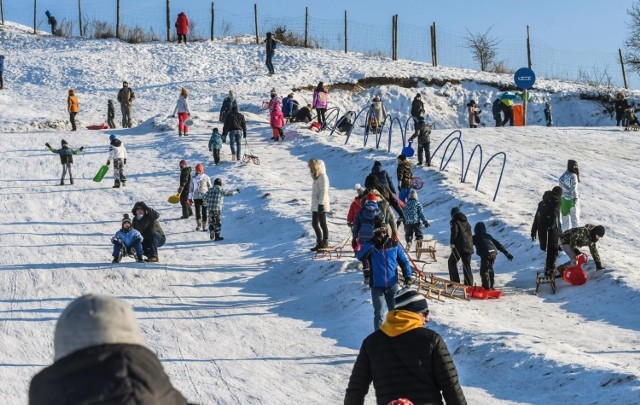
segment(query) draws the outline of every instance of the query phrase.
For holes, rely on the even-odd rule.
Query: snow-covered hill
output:
[[[512,77],[337,52],[280,47],[275,58],[276,76],[267,77],[260,46],[232,42],[128,45],[117,41],[95,41],[30,35],[14,24],[0,34],[5,63],[5,90],[0,91],[0,147],[6,157],[0,167],[0,244],[5,252],[0,259],[0,397],[3,403],[25,403],[30,377],[52,361],[54,323],[62,310],[74,297],[91,292],[116,295],[132,302],[149,346],[158,354],[176,387],[192,402],[207,404],[340,404],[361,340],[372,331],[372,306],[355,261],[346,254],[339,261],[313,260],[307,248],[314,244],[309,212],[311,180],[306,163],[309,158],[325,159],[331,184],[330,237],[335,244],[349,234],[344,220],[357,183],[361,183],[376,159],[392,174],[402,143],[396,130],[388,153],[386,136],[379,150],[364,145],[360,128],[345,145],[344,136],[312,133],[301,125],[289,125],[285,143],[272,144],[267,114],[259,109],[273,86],[282,94],[324,83],[353,83],[369,77],[419,78],[445,85],[420,85],[416,88],[382,85],[360,89],[331,91],[331,105],[358,111],[379,93],[390,113],[405,122],[414,93],[422,92],[429,117],[441,128],[433,132],[432,151],[456,128],[462,128],[465,170],[473,147],[481,143],[485,161],[496,152],[506,152],[506,168],[496,201],[492,202],[501,163],[494,159],[475,192],[478,156],[471,163],[466,183],[460,183],[462,157],[458,149],[445,171],[438,170],[446,144],[434,156],[436,167],[413,169],[426,183],[419,196],[431,225],[427,233],[438,241],[438,262],[424,268],[446,278],[449,210],[458,205],[474,223],[484,220],[489,230],[516,258],[510,263],[501,255],[496,264],[496,283],[506,291],[501,301],[430,301],[431,327],[443,335],[454,357],[469,404],[638,403],[640,357],[639,276],[633,265],[640,243],[636,237],[640,142],[636,133],[623,132],[609,124],[596,105],[577,96],[586,90],[574,84],[539,79],[529,119],[541,123],[543,101],[552,100],[557,123],[582,126],[465,129],[464,105],[472,97],[483,106],[510,83]],[[544,264],[543,252],[528,238],[532,215],[542,193],[555,185],[569,158],[581,164],[582,222],[603,224],[608,232],[599,245],[606,270],[596,273],[592,262],[586,266],[590,281],[580,288],[560,282],[556,296],[544,285],[539,296],[534,295],[535,273]],[[195,220],[180,220],[179,208],[165,202],[178,186],[178,161],[204,162],[207,174],[242,192],[226,199],[223,214],[223,242],[211,242],[205,232],[195,232]],[[111,263],[110,237],[119,229],[121,216],[140,200],[159,210],[167,239],[158,264]],[[260,165],[232,163],[226,144],[221,166],[214,166],[206,145],[222,99],[233,88],[249,123],[249,150],[260,158]],[[105,121],[107,99],[114,98],[124,79],[137,91],[133,117],[139,125],[129,130],[68,132],[66,90],[77,88],[81,112],[77,115],[82,127]],[[129,151],[126,189],[111,189],[111,173],[101,184],[90,181],[107,156],[108,132],[117,134]],[[63,138],[73,147],[85,146],[85,153],[74,159],[75,186],[58,186],[59,160],[44,147],[45,141],[57,146]],[[182,86],[188,88],[195,122],[189,138],[177,138],[176,119],[169,118]],[[310,90],[295,91],[298,101],[311,101]],[[491,122],[489,108],[482,107],[484,121]]]

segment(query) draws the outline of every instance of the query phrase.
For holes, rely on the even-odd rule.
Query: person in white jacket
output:
[[[188,132],[189,128],[185,124],[185,122],[190,115],[190,112],[187,100],[188,94],[188,90],[183,87],[175,108],[173,114],[174,118],[178,112],[178,118],[179,122],[178,124],[179,132],[179,136],[188,136]]]
[[[566,231],[570,229],[580,227],[580,209],[578,187],[578,183],[580,182],[578,165],[575,160],[568,160],[567,169],[559,178],[559,185],[562,189],[561,213],[562,217],[562,231]]]
[[[313,179],[311,204],[312,216],[312,225],[316,235],[316,246],[310,249],[315,252],[319,249],[328,248],[328,243],[329,233],[326,220],[326,213],[330,211],[329,188],[329,180],[327,175],[324,161],[317,159],[310,159],[308,163],[311,176]]]
[[[114,184],[113,188],[118,188],[126,186],[126,178],[124,174],[124,167],[127,161],[127,154],[126,149],[120,140],[112,133],[109,138],[110,142],[109,152],[109,156],[106,164],[109,165],[112,160],[114,164]]]
[[[196,175],[192,177],[191,185],[188,202],[190,206],[195,203],[195,213],[197,224],[196,231],[207,231],[207,207],[204,203],[204,198],[208,191],[212,186],[209,176],[204,173],[204,167],[202,163],[198,163],[195,167]]]

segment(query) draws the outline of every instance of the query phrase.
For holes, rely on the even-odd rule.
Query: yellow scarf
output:
[[[385,321],[381,327],[381,329],[388,337],[395,337],[414,329],[423,327],[424,323],[420,314],[411,311],[401,310],[395,310],[388,313]]]

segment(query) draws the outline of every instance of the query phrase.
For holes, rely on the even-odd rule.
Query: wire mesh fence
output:
[[[163,41],[167,38],[167,14],[166,2],[158,1],[152,6],[145,2],[130,0],[37,0],[33,2],[24,0],[4,1],[3,13],[5,19],[29,26],[34,26],[34,3],[36,29],[48,30],[47,19],[44,13],[47,9],[57,18],[59,25],[65,28],[64,35],[80,36],[80,14],[85,37],[96,36],[99,26],[111,26],[115,35],[116,17],[116,3],[120,4],[120,27],[127,29],[137,28],[148,34],[147,39]],[[346,45],[345,43],[345,11],[335,10],[332,18],[322,18],[312,15],[305,19],[305,7],[300,5],[300,14],[292,17],[275,16],[279,10],[259,9],[257,16],[258,33],[262,40],[267,32],[282,28],[299,38],[304,38],[306,29],[309,46],[325,49],[344,50],[346,46],[349,52],[356,52],[385,57],[392,57],[392,15],[385,21],[358,21],[346,16]],[[532,67],[538,77],[578,81],[587,77],[608,77],[611,85],[623,86],[623,79],[617,49],[610,52],[577,51],[556,49],[532,36],[531,41]],[[179,12],[185,12],[189,18],[190,26],[189,39],[194,40],[210,40],[212,31],[214,38],[235,37],[244,35],[255,36],[256,17],[253,4],[247,3],[246,12],[236,13],[217,7],[209,1],[193,0],[171,8],[169,22],[169,38],[175,38],[174,24]],[[468,47],[468,33],[451,31],[447,27],[437,26],[437,58],[439,66],[465,68],[479,70],[480,64],[472,58],[472,51]],[[398,29],[398,56],[402,59],[431,62],[430,22],[425,21],[424,26],[405,24],[400,17]],[[525,36],[514,35],[508,38],[497,38],[496,60],[506,71],[514,71],[528,64]],[[331,11],[324,11],[323,16],[330,15]]]

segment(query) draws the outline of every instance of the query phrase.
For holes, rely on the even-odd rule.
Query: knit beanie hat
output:
[[[552,188],[552,193],[560,197],[562,196],[562,188],[560,186],[556,186]]]
[[[418,195],[416,190],[412,189],[409,194],[409,197],[407,197],[411,200],[418,200]]]
[[[132,222],[132,221],[129,215],[130,214],[125,213],[123,216],[121,223],[123,227],[126,222],[128,222],[131,226]]]
[[[361,184],[357,183],[355,184],[355,188],[357,192],[358,196],[359,196],[363,195],[366,190]]]
[[[68,146],[68,144],[66,140],[62,139],[61,141],[61,145],[64,146]]]
[[[117,137],[115,134],[111,134],[109,137],[109,140],[112,141],[118,138]]]
[[[214,181],[214,185],[220,186],[222,185],[222,181],[221,178],[216,178]]]
[[[135,344],[144,346],[145,344],[131,305],[124,301],[115,297],[89,294],[76,299],[67,306],[57,321],[54,338],[54,360],[56,361],[79,350],[94,346],[106,344]]]
[[[404,398],[399,398],[388,403],[387,405],[414,405],[414,404],[411,400]]]
[[[600,237],[604,237],[605,233],[605,229],[604,226],[600,225],[596,226],[591,230],[591,236],[593,237],[596,235]]]
[[[187,165],[187,161],[183,159],[183,161],[182,159],[179,163],[179,165],[182,169],[182,167],[186,167]]]
[[[461,212],[461,211],[458,207],[454,207],[452,208],[450,213],[451,217],[453,217],[457,214]]]
[[[400,154],[398,157],[398,159],[402,161],[406,161],[406,156],[404,154]]]
[[[423,312],[428,310],[428,304],[426,298],[421,294],[416,291],[411,289],[407,287],[400,290],[396,293],[394,297],[395,303],[395,310],[404,310],[419,313]]]

